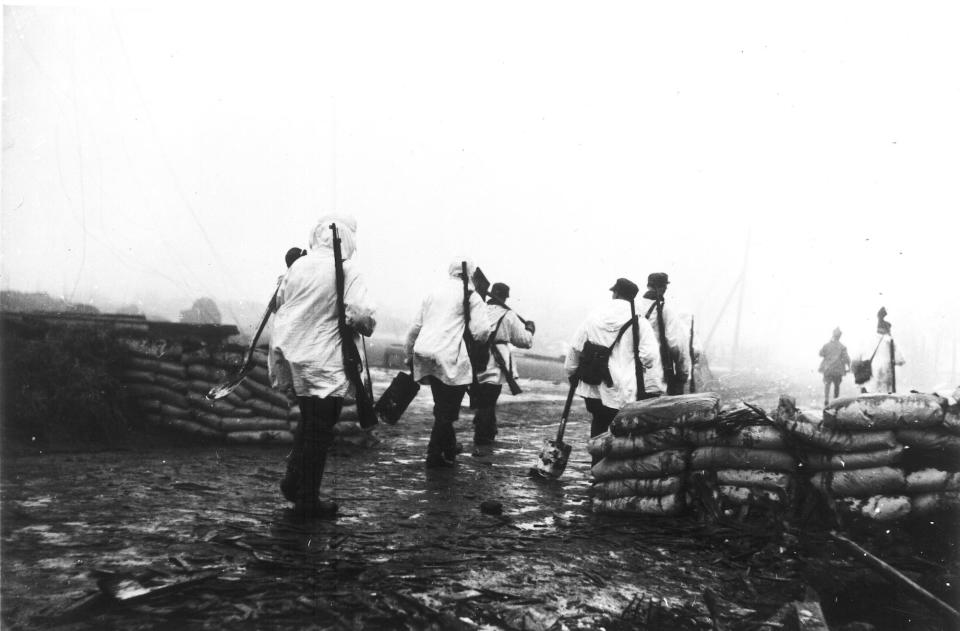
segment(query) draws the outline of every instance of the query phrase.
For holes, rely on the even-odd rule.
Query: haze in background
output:
[[[492,280],[510,284],[514,308],[538,324],[537,351],[558,355],[579,322],[620,275],[642,284],[650,271],[670,273],[669,301],[693,315],[715,366],[797,371],[816,383],[817,352],[837,325],[854,353],[872,340],[877,309],[884,304],[907,362],[897,381],[909,387],[956,386],[958,325],[957,256],[960,156],[959,41],[949,14],[933,5],[871,3],[605,5],[493,2],[472,7],[417,3],[242,9],[158,4],[138,8],[6,6],[3,27],[2,289],[44,292],[107,309],[136,303],[145,313],[173,319],[201,295],[214,298],[227,320],[252,327],[282,271],[286,248],[304,245],[317,218],[336,208],[359,220],[359,257],[380,307],[382,336],[401,335],[428,287],[443,278],[450,259],[470,255]]]

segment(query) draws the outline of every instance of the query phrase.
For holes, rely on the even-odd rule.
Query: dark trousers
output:
[[[434,402],[433,413],[435,418],[427,449],[427,457],[442,457],[447,460],[454,461],[456,454],[456,438],[454,426],[454,422],[458,419],[460,407],[467,390],[467,385],[447,385],[435,377],[430,376],[429,381]]]
[[[829,401],[829,395],[831,383],[833,386],[834,394],[834,398],[838,398],[840,385],[842,379],[842,375],[830,376],[825,375],[823,379],[824,381],[824,398],[825,406]]]
[[[607,431],[618,410],[603,405],[600,399],[584,397],[585,404],[588,412],[592,415],[591,429],[590,436],[594,437]],[[592,464],[599,462],[600,458],[592,457]]]
[[[281,491],[287,500],[301,506],[309,506],[317,503],[328,450],[334,439],[333,428],[339,418],[344,400],[340,397],[298,397],[301,418],[295,433],[293,448],[288,458],[286,472],[281,484]]]
[[[474,444],[492,443],[495,439],[497,432],[496,403],[502,391],[502,384],[481,383],[473,385],[473,401],[476,408],[476,413],[473,421],[474,429]]]

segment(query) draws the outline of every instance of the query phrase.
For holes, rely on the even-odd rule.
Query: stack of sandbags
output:
[[[926,426],[937,422],[927,401],[907,395],[863,395],[853,398],[838,399],[821,412],[798,410],[792,397],[781,396],[776,421],[796,441],[796,449],[803,471],[812,486],[824,497],[831,508],[845,514],[882,522],[898,520],[910,514],[911,506],[903,465],[904,448],[897,440],[896,431],[905,428]]]
[[[711,392],[654,398],[629,404],[622,408],[612,422],[609,432],[591,439],[589,447],[591,454],[603,458],[590,469],[594,482],[591,490],[593,511],[599,513],[614,513],[665,516],[678,514],[684,508],[684,477],[690,452],[683,439],[683,428],[715,420],[719,409],[719,397]]]
[[[249,373],[245,381],[226,397],[213,401],[206,398],[206,392],[229,378],[242,360],[242,349],[229,347],[215,348],[194,345],[186,351],[180,343],[142,339],[123,339],[123,343],[130,349],[119,374],[129,399],[147,421],[196,435],[239,443],[292,443],[291,420],[300,417],[297,408],[283,395],[270,387],[262,354],[260,364]]]
[[[921,517],[944,511],[955,511],[960,509],[960,387],[950,397],[914,394],[909,396],[923,399],[927,417],[940,419],[938,424],[928,419],[925,423],[895,430],[897,439],[904,447],[904,464],[907,486],[906,493],[911,498],[912,514]],[[940,414],[936,413],[933,403],[934,399],[940,408]]]
[[[753,508],[784,510],[791,505],[794,487],[795,458],[787,451],[782,431],[761,414],[745,406],[736,406],[721,410],[715,422],[694,426],[685,430],[685,437],[692,450],[690,462],[690,498],[695,506],[701,506],[711,513],[717,511],[728,515],[736,509],[743,517]]]

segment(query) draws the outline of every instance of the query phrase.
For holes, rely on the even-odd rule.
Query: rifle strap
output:
[[[496,339],[496,336],[503,321],[507,314],[505,312],[498,320],[487,342],[491,350],[491,352],[500,370],[512,376],[512,355],[511,355],[509,368],[505,363],[501,354],[498,349],[495,348],[498,343]]]
[[[668,374],[673,375],[673,367],[670,358],[669,345],[666,338],[664,317],[663,313],[664,301],[661,299],[656,299],[647,312],[647,318],[656,308],[657,314],[657,325],[661,360],[665,378]]]
[[[612,353],[613,348],[617,345],[625,332],[631,325],[636,319],[632,318],[621,326],[617,335],[614,341],[608,348]]]
[[[882,343],[884,336],[885,335],[881,335],[877,345],[871,356],[869,361],[873,362],[872,361],[878,351],[879,347]]]

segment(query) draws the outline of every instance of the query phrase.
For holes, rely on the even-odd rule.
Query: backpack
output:
[[[883,339],[882,335],[871,357],[867,360],[856,360],[851,363],[851,367],[854,377],[855,384],[861,385],[869,381],[872,377],[872,361],[876,354]]]
[[[609,347],[596,344],[590,341],[586,341],[581,352],[579,366],[577,370],[577,375],[582,382],[589,385],[597,386],[603,383],[609,387],[613,385],[608,363],[613,349],[633,322],[633,317],[620,328],[614,341]]]

